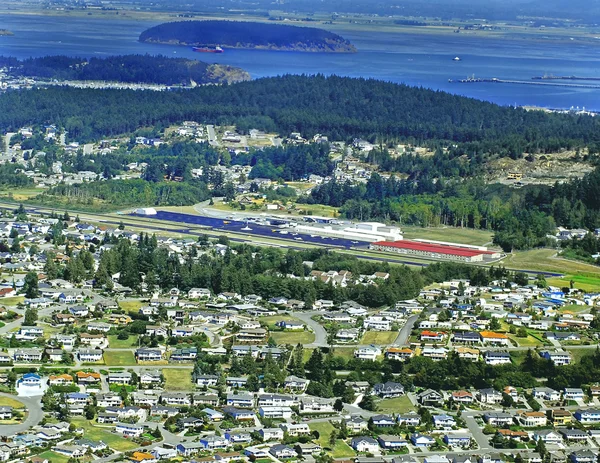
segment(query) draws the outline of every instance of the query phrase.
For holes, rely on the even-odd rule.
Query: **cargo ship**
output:
[[[224,51],[221,47],[217,46],[218,47],[193,47],[193,51],[195,52],[208,53],[223,53]]]

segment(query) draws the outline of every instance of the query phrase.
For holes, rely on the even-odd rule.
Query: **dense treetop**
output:
[[[182,58],[169,58],[164,56],[136,55],[113,56],[100,58],[94,56],[90,59],[57,55],[26,59],[22,61],[12,57],[0,57],[0,67],[10,67],[10,75],[17,76],[35,77],[62,80],[72,80],[115,81],[119,82],[174,85],[180,84],[189,85],[192,80],[198,84],[211,83],[220,83],[225,80],[218,77],[213,71],[214,66],[201,61]],[[237,73],[249,80],[249,75],[240,69],[228,66],[221,66],[224,70]]]
[[[488,155],[519,157],[525,152],[554,152],[559,149],[591,145],[595,151],[600,139],[600,119],[589,116],[554,114],[510,108],[441,92],[372,80],[336,77],[288,75],[251,81],[228,86],[208,86],[187,91],[150,93],[127,90],[104,90],[61,88],[6,93],[0,96],[0,130],[14,130],[24,125],[52,123],[64,126],[73,137],[81,141],[132,132],[139,127],[180,122],[187,119],[224,125],[232,124],[278,131],[283,134],[298,131],[308,137],[320,132],[335,140],[351,140],[357,136],[375,141],[407,140],[420,144],[439,142],[458,146],[453,153],[473,158]]]
[[[234,21],[214,21],[183,21],[164,23],[153,27],[141,33],[139,40],[143,42],[175,43],[183,45],[208,46],[217,46],[235,48],[262,48],[305,51],[323,51],[327,52],[336,51],[356,51],[350,43],[338,35],[319,28],[301,27],[277,24]]]

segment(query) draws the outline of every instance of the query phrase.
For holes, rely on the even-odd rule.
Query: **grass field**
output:
[[[333,352],[334,356],[342,357],[343,358],[350,359],[354,358],[354,352],[355,348],[353,347],[335,347]]]
[[[293,345],[302,344],[309,344],[315,341],[315,336],[313,332],[307,331],[276,331],[269,333],[270,338],[274,339],[276,343],[280,345],[289,344]]]
[[[318,431],[319,435],[317,442],[322,448],[329,448],[329,437],[331,433],[335,428],[329,421],[325,422],[319,422],[309,423],[310,431]],[[342,440],[337,440],[335,445],[331,452],[334,458],[341,458],[355,456],[356,454],[352,448]]]
[[[595,351],[595,347],[591,347],[588,349],[579,348],[575,349],[569,349],[567,346],[566,350],[571,354],[573,363],[579,363],[584,356],[589,356],[593,355]]]
[[[569,305],[566,305],[560,308],[559,311],[562,314],[569,312],[576,314],[587,311],[589,311],[590,307],[586,305],[578,305],[573,304]]]
[[[109,344],[109,348],[121,348],[138,347],[138,335],[131,335],[125,340],[121,340],[117,338],[117,335],[109,335],[108,338]]]
[[[546,280],[550,285],[555,286],[560,288],[565,287],[570,287],[570,280],[574,281],[574,287],[585,291],[594,292],[600,290],[600,275],[596,276],[592,274],[588,275],[584,274],[577,275],[568,275],[562,278],[550,278]]]
[[[39,454],[39,457],[46,459],[50,462],[55,463],[68,463],[69,459],[69,457],[57,453],[49,450]]]
[[[377,403],[378,411],[386,413],[406,413],[411,411],[415,411],[415,408],[408,397],[405,395],[400,397],[388,399],[383,399]]]
[[[5,306],[16,306],[19,304],[24,302],[24,296],[13,296],[15,297],[10,297],[0,298],[0,305]]]
[[[366,331],[361,341],[361,344],[367,344],[386,345],[390,344],[395,340],[398,335],[398,331]]]
[[[133,352],[129,351],[104,351],[104,361],[107,366],[119,366],[136,365],[136,363]]]
[[[509,335],[510,339],[518,344],[518,346],[523,347],[533,347],[531,348],[539,347],[544,345],[544,343],[534,337],[530,335],[529,334],[526,338],[522,338],[515,336],[517,335]]]
[[[503,265],[510,268],[518,268],[535,271],[537,270],[564,274],[565,278],[546,278],[549,284],[560,287],[569,285],[570,280],[575,281],[575,288],[590,291],[595,291],[600,290],[600,268],[586,263],[568,260],[555,257],[556,251],[552,249],[536,249],[534,250],[518,252],[510,255],[502,261]]]
[[[170,368],[161,370],[165,378],[165,389],[170,391],[187,390],[193,390],[192,379],[192,369],[180,369]]]
[[[128,312],[138,312],[142,305],[141,301],[134,300],[136,301],[119,301],[118,304],[120,308]]]
[[[111,427],[104,428],[95,425],[89,421],[77,418],[74,418],[70,421],[75,424],[79,428],[83,428],[85,438],[97,441],[101,440],[111,448],[118,451],[124,452],[138,447],[138,444],[134,443],[129,440],[124,438],[117,434],[115,434],[110,431]],[[51,459],[52,463],[54,463],[55,459]]]
[[[16,409],[20,409],[25,407],[25,405],[21,402],[16,399],[11,398],[2,396],[1,398],[0,396],[0,406],[8,406],[12,407]]]
[[[299,322],[301,321],[297,318],[289,315],[285,315],[281,314],[283,315],[277,315],[261,317],[258,318],[258,321],[267,325],[275,325],[277,322],[282,321],[288,321]]]
[[[439,241],[453,242],[471,245],[484,245],[492,241],[493,233],[487,231],[453,227],[446,227],[426,228],[410,226],[402,226],[404,238],[409,239],[425,239]]]

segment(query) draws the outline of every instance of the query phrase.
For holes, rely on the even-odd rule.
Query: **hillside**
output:
[[[193,46],[219,46],[223,48],[263,49],[314,52],[356,52],[354,46],[340,36],[322,29],[250,22],[224,21],[180,21],[161,24],[146,30],[139,37],[140,42],[155,43],[163,43]]]
[[[200,61],[181,58],[170,58],[162,56],[138,55],[124,55],[101,58],[94,57],[90,59],[62,56],[49,56],[37,58],[31,58],[21,61],[11,57],[0,57],[0,67],[11,67],[10,74],[15,77],[20,76],[62,80],[101,81],[112,81],[116,82],[173,85],[189,85],[192,81],[198,84],[221,83],[232,83],[251,79],[246,71],[239,68],[223,65],[213,65]]]

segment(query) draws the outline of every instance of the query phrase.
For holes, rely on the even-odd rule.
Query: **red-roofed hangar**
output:
[[[404,240],[398,241],[383,241],[371,243],[369,248],[372,250],[397,253],[416,256],[431,259],[439,259],[463,262],[482,262],[489,260],[497,259],[501,257],[501,253],[498,252],[452,245],[448,244],[433,244],[420,241]]]

